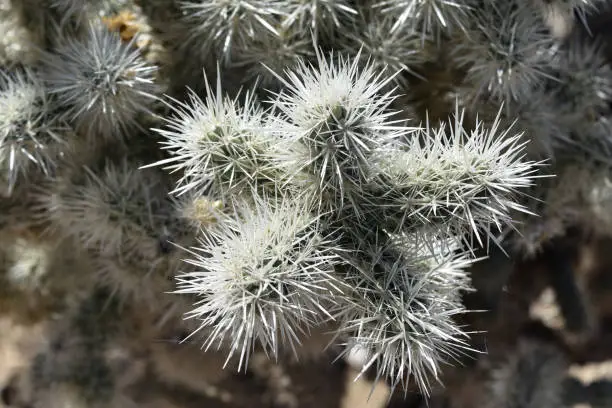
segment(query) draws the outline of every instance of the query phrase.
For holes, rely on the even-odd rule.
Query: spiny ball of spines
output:
[[[54,107],[50,101],[43,83],[39,79],[36,72],[29,69],[6,72],[0,70],[0,163],[3,194],[11,194],[18,183],[26,183],[29,177],[38,173],[42,173],[48,176],[52,174],[62,153],[68,146],[63,130],[59,121],[53,113]]]
[[[511,128],[500,128],[500,113],[488,130],[479,121],[471,131],[466,130],[463,125],[464,113],[457,110],[447,129],[444,122],[437,128],[428,126],[422,130],[422,137],[412,137],[405,148],[387,148],[374,157],[373,174],[379,179],[378,188],[385,191],[381,199],[381,219],[392,220],[388,228],[398,225],[416,225],[435,230],[443,236],[474,236],[481,245],[500,231],[500,226],[512,224],[513,211],[528,212],[527,208],[518,203],[523,194],[520,189],[533,185],[538,162],[524,161],[522,156],[525,142],[521,140],[521,133],[514,133]],[[376,214],[376,201],[370,213]]]
[[[393,30],[408,26],[417,31],[421,32],[423,37],[434,35],[436,37],[458,31],[466,31],[471,23],[471,16],[472,8],[476,5],[476,1],[472,0],[446,1],[448,0],[382,0],[378,1],[374,1],[374,7],[380,8],[382,12],[391,16],[395,19]]]
[[[570,141],[570,130],[560,122],[560,109],[555,95],[541,87],[530,91],[527,99],[518,103],[506,102],[502,113],[504,122],[509,125],[514,123],[514,127],[522,132],[521,140],[528,142],[526,146],[526,153],[530,159],[537,160],[552,159]]]
[[[181,1],[180,6],[184,13],[185,22],[190,26],[189,43],[199,48],[200,55],[207,55],[211,52],[224,62],[229,62],[233,60],[234,49],[238,44],[251,42],[261,31],[269,31],[274,34],[278,34],[274,26],[274,17],[280,14],[272,2],[261,0],[232,0],[228,1],[224,0],[193,0],[191,1]]]
[[[74,171],[60,177],[44,192],[39,196],[41,217],[50,222],[50,226],[67,237],[77,242],[91,254],[97,267],[95,279],[113,289],[122,299],[142,301],[150,305],[160,305],[158,300],[162,293],[173,289],[169,279],[179,266],[175,244],[183,244],[193,233],[187,222],[181,220],[176,203],[167,195],[171,186],[165,174],[160,169],[139,169],[139,163],[128,159],[124,159],[116,163],[108,161],[98,167],[86,167],[81,171]]]
[[[113,141],[127,139],[139,126],[140,116],[149,114],[153,102],[160,91],[155,75],[157,68],[145,61],[140,51],[133,42],[124,43],[118,34],[111,32],[105,26],[92,24],[88,28],[86,38],[62,38],[60,45],[45,57],[42,73],[50,93],[63,112],[63,117],[91,142],[96,142],[100,139]]]
[[[422,36],[419,32],[409,25],[402,25],[394,29],[395,19],[389,15],[381,13],[379,9],[364,10],[349,29],[342,30],[337,42],[348,54],[361,56],[363,65],[371,64],[380,72],[386,71],[388,75],[399,73],[394,76],[393,84],[398,85],[402,93],[406,92],[409,88],[407,75],[416,75],[415,68],[434,58],[431,51],[433,40],[430,36]]]
[[[355,289],[350,294],[353,298],[346,303],[352,305],[338,315],[340,326],[338,334],[346,343],[345,356],[357,349],[366,356],[360,376],[374,366],[377,379],[387,378],[392,387],[400,385],[405,391],[413,380],[422,392],[428,393],[431,378],[438,378],[441,362],[455,358],[469,348],[467,337],[453,322],[453,317],[462,312],[460,293],[470,287],[469,278],[465,270],[472,262],[467,254],[456,253],[453,241],[439,238],[426,232],[418,232],[397,236],[388,236],[380,238],[387,241],[357,249],[349,255],[352,272],[347,275],[349,286]]]
[[[194,271],[181,275],[177,292],[191,294],[201,299],[188,315],[201,320],[202,327],[211,331],[204,343],[207,349],[214,347],[229,349],[228,360],[235,355],[239,358],[239,367],[245,367],[254,346],[260,346],[273,357],[278,357],[281,346],[296,350],[309,328],[329,319],[335,303],[334,294],[340,295],[342,286],[335,276],[334,266],[339,260],[332,241],[319,232],[320,216],[313,212],[313,204],[308,198],[280,197],[280,202],[272,206],[260,199],[254,206],[245,202],[235,204],[235,221],[227,220],[210,229],[201,239],[199,247],[191,251],[190,263],[195,267]]]
[[[311,33],[314,38],[314,43],[319,43],[323,41],[329,41],[344,29],[347,29],[350,24],[355,20],[359,13],[355,3],[348,0],[283,0],[279,8],[283,13],[282,25],[286,27],[290,27],[302,33]]]
[[[474,23],[466,37],[453,48],[454,61],[467,72],[463,81],[467,84],[465,88],[469,94],[468,100],[491,99],[497,102],[523,101],[527,98],[531,89],[552,76],[550,72],[550,62],[554,43],[540,14],[537,10],[527,4],[513,1],[503,3],[495,2],[475,12]]]
[[[600,121],[603,118],[609,118],[611,113],[610,106],[612,99],[612,68],[604,55],[604,44],[598,39],[582,38],[576,35],[571,37],[555,56],[555,62],[556,80],[551,83],[551,92],[555,96],[558,107],[560,123],[571,133],[571,138],[564,140],[564,149],[571,153],[577,150],[586,150],[589,154],[598,155],[598,150],[603,147],[609,152],[612,147],[612,139],[607,133],[609,126],[602,132],[598,132],[598,124],[606,124]]]
[[[284,70],[295,66],[300,60],[313,58],[315,54],[312,41],[293,27],[284,27],[279,25],[277,34],[265,31],[248,43],[237,44],[238,49],[235,61],[230,66],[246,68],[245,81],[257,81],[258,85],[266,88],[273,89],[279,85],[278,76],[282,74]]]
[[[408,131],[389,108],[396,95],[383,89],[393,80],[393,75],[387,76],[370,64],[361,69],[359,54],[354,58],[339,57],[335,60],[333,54],[328,60],[319,49],[317,53],[317,67],[302,61],[293,69],[279,77],[285,88],[274,98],[274,107],[279,113],[273,120],[272,125],[276,133],[283,136],[287,143],[295,145],[301,156],[297,165],[293,169],[294,174],[305,172],[318,187],[319,205],[324,210],[352,205],[358,213],[357,202],[363,199],[358,197],[363,194],[362,186],[368,179],[368,162],[376,150],[386,142]]]
[[[261,105],[255,100],[253,92],[247,92],[243,98],[237,97],[232,99],[222,93],[220,72],[214,90],[207,84],[205,99],[200,98],[195,92],[190,91],[187,103],[169,99],[172,116],[164,118],[165,128],[153,129],[162,136],[162,149],[168,151],[170,157],[153,164],[155,166],[163,166],[168,170],[181,172],[177,187],[173,192],[179,195],[188,192],[195,194],[210,193],[222,199],[237,194],[264,189],[268,189],[269,185],[276,186],[283,182],[283,169],[279,167],[279,160],[275,157],[282,153],[274,151],[281,146],[280,140],[264,127],[265,112]]]

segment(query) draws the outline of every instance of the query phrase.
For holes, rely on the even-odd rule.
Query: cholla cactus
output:
[[[376,366],[377,377],[387,377],[393,386],[401,384],[405,390],[411,377],[425,393],[430,387],[430,379],[438,376],[440,363],[456,357],[469,348],[466,335],[453,322],[453,316],[463,312],[459,294],[470,287],[469,278],[465,269],[471,262],[466,254],[454,253],[455,248],[452,241],[439,239],[427,233],[417,232],[397,237],[390,237],[387,244],[366,248],[350,256],[350,262],[355,269],[354,275],[349,278],[350,285],[355,288],[352,301],[355,306],[342,315],[342,330],[348,336],[346,354],[355,349],[365,351],[366,363],[362,370],[362,374],[371,366]]]
[[[279,15],[279,11],[273,6],[274,2],[268,2],[261,0],[196,0],[194,1],[181,1],[181,7],[184,12],[185,20],[192,28],[190,35],[190,41],[197,42],[202,54],[206,55],[209,51],[213,51],[225,62],[231,61],[233,49],[237,44],[248,43],[256,37],[258,32],[263,29],[277,35],[278,33],[273,23],[273,17]]]
[[[534,174],[539,163],[521,160],[525,143],[520,141],[521,133],[511,135],[511,129],[499,129],[499,115],[489,130],[480,123],[468,134],[463,125],[463,113],[457,111],[448,133],[443,123],[438,129],[428,127],[423,130],[423,139],[414,137],[405,149],[382,151],[375,161],[374,173],[382,180],[381,188],[388,190],[385,208],[387,217],[394,217],[392,225],[402,225],[409,222],[426,227],[431,227],[448,236],[462,235],[472,232],[480,244],[484,242],[480,235],[485,234],[487,239],[496,236],[492,228],[500,228],[511,224],[513,211],[529,211],[519,203],[520,188],[526,188],[533,184]]]
[[[351,60],[340,56],[338,62],[325,59],[319,51],[317,69],[303,62],[292,71],[287,72],[287,79],[281,79],[286,88],[274,101],[274,107],[281,111],[274,129],[294,143],[302,146],[303,162],[296,170],[310,173],[320,188],[320,206],[326,208],[354,202],[356,196],[365,192],[359,186],[368,179],[367,164],[374,151],[407,130],[392,118],[395,112],[387,110],[394,98],[391,92],[379,93],[394,77],[385,77],[371,65],[359,69],[359,55]]]
[[[253,98],[253,93],[247,92],[241,106],[238,97],[232,100],[222,95],[221,78],[217,76],[216,95],[207,84],[207,97],[204,101],[191,90],[188,103],[181,103],[175,100],[171,107],[173,115],[165,120],[168,125],[166,129],[154,129],[165,138],[163,148],[169,150],[172,157],[155,163],[173,171],[182,170],[183,174],[174,193],[181,193],[191,191],[198,193],[213,187],[214,193],[223,197],[246,190],[256,189],[263,184],[279,182],[278,177],[281,173],[277,170],[272,152],[275,145],[279,140],[264,128],[264,111]]]
[[[133,165],[127,161],[122,161],[118,166],[111,163],[106,164],[99,173],[87,167],[67,180],[60,179],[52,189],[50,195],[42,197],[47,203],[49,214],[62,231],[82,242],[83,246],[93,249],[102,254],[123,254],[128,257],[133,251],[142,252],[137,249],[143,244],[143,238],[161,236],[164,226],[170,224],[173,208],[171,202],[165,195],[166,191],[163,177],[155,170],[138,170],[138,165]],[[96,224],[99,228],[90,228]]]
[[[189,315],[202,319],[202,327],[209,327],[211,332],[205,343],[206,348],[228,342],[230,349],[228,359],[237,354],[240,359],[239,367],[245,365],[256,341],[270,354],[276,358],[281,345],[296,348],[307,329],[329,317],[335,302],[333,294],[341,294],[342,287],[335,276],[334,267],[339,259],[334,250],[334,243],[318,232],[320,216],[312,212],[312,204],[307,200],[289,200],[281,198],[281,202],[271,209],[266,202],[257,202],[254,209],[244,203],[237,204],[237,221],[223,223],[210,231],[211,237],[204,235],[201,245],[191,254],[196,257],[190,262],[199,270],[180,276],[178,293],[191,293],[202,297],[202,301]]]
[[[504,114],[504,120],[508,123],[512,123],[514,128],[520,129],[524,132],[522,139],[528,143],[526,147],[528,158],[536,160],[543,160],[551,158],[566,145],[571,144],[570,129],[563,124],[559,117],[560,106],[555,94],[548,93],[540,87],[531,91],[528,98],[520,103],[510,103]]]
[[[398,16],[394,28],[395,30],[403,25],[410,25],[423,33],[423,37],[429,34],[439,35],[442,32],[447,32],[458,29],[466,31],[469,21],[469,14],[476,2],[469,0],[384,0],[377,3],[376,6],[381,8],[384,13]]]
[[[34,358],[32,365],[17,383],[16,391],[19,395],[19,399],[29,406],[38,408],[49,407],[57,408],[69,406],[94,407],[125,407],[134,406],[135,402],[125,395],[124,391],[133,381],[137,375],[137,370],[130,369],[129,355],[125,349],[121,350],[123,337],[134,335],[127,326],[121,326],[121,313],[117,302],[108,302],[109,291],[105,288],[98,288],[89,293],[87,297],[79,302],[75,311],[53,330],[50,340]]]
[[[160,326],[171,317],[185,333],[172,333],[173,338],[204,336],[204,349],[219,349],[222,358],[246,370],[252,356],[266,354],[278,360],[298,355],[311,334],[329,327],[335,346],[346,347],[342,357],[358,351],[365,356],[361,370],[406,391],[416,385],[424,395],[445,375],[442,367],[475,347],[464,326],[471,264],[494,243],[503,250],[520,241],[521,256],[549,246],[575,224],[606,234],[612,227],[608,219],[612,122],[612,75],[605,54],[608,38],[579,36],[580,20],[606,7],[604,0],[559,0],[543,6],[536,0],[180,0],[47,0],[36,10],[21,5],[9,22],[0,12],[0,28],[23,23],[41,52],[22,53],[0,40],[0,167],[5,198],[0,197],[0,223],[8,252],[18,248],[15,230],[26,229],[45,248],[76,247],[86,283],[109,289],[98,294],[146,314]],[[31,265],[43,258],[38,251],[21,251],[17,267],[11,257],[1,272],[3,281],[34,285],[43,274]],[[552,27],[551,9],[579,15],[572,33]],[[66,403],[89,404],[77,385],[77,396]],[[71,381],[59,381],[62,394],[75,391]],[[145,27],[142,32],[121,22],[125,17]],[[101,355],[95,352],[88,367],[100,368]],[[504,376],[503,396],[514,380],[514,374]],[[100,320],[91,330],[113,331]],[[112,396],[100,394],[100,403],[116,403]],[[39,21],[59,23],[49,31]],[[86,360],[81,344],[76,353]]]
[[[389,107],[395,96],[383,88],[393,79],[368,64],[360,69],[360,55],[325,59],[322,51],[317,52],[317,67],[302,62],[279,78],[285,87],[272,101],[272,111],[251,111],[249,97],[244,111],[253,122],[236,120],[237,102],[223,98],[219,80],[216,95],[203,103],[180,105],[180,117],[168,119],[173,129],[161,133],[179,154],[165,161],[185,172],[178,184],[207,183],[213,196],[240,197],[234,215],[205,227],[202,242],[191,251],[193,271],[181,276],[179,291],[203,298],[189,315],[200,318],[208,333],[205,347],[229,348],[228,359],[238,353],[241,367],[247,363],[251,350],[257,346],[276,358],[282,345],[294,350],[309,327],[333,320],[339,322],[338,340],[367,351],[368,367],[376,364],[378,376],[388,378],[393,386],[408,387],[410,375],[425,392],[431,377],[437,377],[440,363],[468,348],[464,333],[452,323],[452,316],[463,312],[459,294],[470,287],[465,270],[471,261],[459,244],[473,233],[484,246],[486,238],[495,237],[490,227],[511,224],[511,211],[528,211],[519,204],[520,189],[531,186],[538,163],[521,160],[524,143],[508,129],[499,130],[499,116],[490,129],[483,129],[479,121],[473,130],[464,129],[463,116],[457,111],[449,133],[443,124],[438,128],[408,128]],[[267,178],[271,190],[260,190],[254,182],[262,170],[273,168],[277,175]],[[269,127],[276,139],[265,144],[243,137],[267,133]],[[243,180],[249,188],[227,189]],[[212,155],[209,146],[224,149]],[[284,188],[282,196],[268,194]]]
[[[315,41],[320,37],[324,40],[328,40],[332,38],[335,33],[352,22],[358,14],[357,10],[353,6],[349,0],[284,0],[281,10],[283,10],[285,14],[282,24],[286,27],[292,27],[301,32],[309,31],[314,35]]]
[[[23,71],[16,71],[12,73],[0,72],[0,165],[2,169],[2,180],[6,187],[4,191],[10,195],[18,182],[31,175],[33,166],[36,170],[48,175],[52,173],[63,150],[67,148],[67,144],[61,131],[60,123],[54,115],[46,90],[34,71],[27,69]]]
[[[296,66],[301,60],[314,57],[313,43],[309,37],[305,37],[293,27],[279,27],[277,33],[265,32],[248,43],[238,44],[239,50],[232,67],[248,67],[245,80],[257,80],[261,86],[271,88],[279,82],[278,78],[284,70]]]
[[[395,21],[391,16],[380,13],[376,10],[372,10],[356,21],[356,27],[352,30],[345,30],[342,34],[347,41],[342,47],[352,54],[361,55],[366,66],[370,63],[376,67],[378,71],[399,72],[394,78],[394,83],[404,89],[408,89],[408,83],[405,76],[409,73],[414,75],[414,68],[423,64],[433,57],[426,48],[431,47],[432,39],[428,36],[422,35],[410,25],[403,25],[394,30]]]
[[[540,15],[529,7],[523,6],[518,2],[494,3],[479,11],[476,19],[477,23],[470,35],[475,41],[466,41],[456,47],[453,51],[460,66],[465,66],[467,70],[466,81],[471,86],[470,91],[475,98],[491,98],[497,101],[509,103],[524,100],[528,97],[530,90],[552,76],[550,72],[550,62],[554,44]]]
[[[156,67],[147,63],[133,43],[126,44],[122,42],[119,36],[102,27],[90,26],[86,39],[67,38],[55,52],[46,58],[43,74],[50,92],[64,109],[64,117],[93,142],[98,138],[114,140],[129,137],[128,133],[138,126],[138,116],[149,113],[152,102],[159,91],[159,87],[154,80]]]
[[[589,149],[596,150],[603,146],[609,150],[612,146],[610,138],[606,133],[607,129],[602,132],[598,132],[597,126],[602,117],[606,117],[609,111],[609,104],[612,99],[612,69],[604,58],[602,46],[598,41],[592,43],[575,37],[568,41],[567,45],[557,56],[558,80],[554,82],[553,87],[564,127],[570,131],[573,137],[565,142],[569,144],[571,149]],[[586,141],[590,138],[595,140]]]
[[[179,244],[192,235],[192,228],[180,219],[176,203],[166,195],[171,187],[159,169],[138,170],[138,164],[127,160],[123,160],[117,164],[110,162],[98,169],[87,168],[59,178],[39,199],[41,216],[50,222],[51,227],[65,236],[78,242],[93,255],[96,268],[94,280],[112,289],[123,300],[140,302],[159,308],[161,304],[160,293],[171,290],[168,280],[179,267],[174,244]]]

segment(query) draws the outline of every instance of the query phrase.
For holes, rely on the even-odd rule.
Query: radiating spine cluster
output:
[[[2,171],[2,181],[4,193],[10,195],[18,182],[24,182],[33,166],[39,171],[48,175],[54,171],[63,149],[67,148],[67,143],[64,139],[61,130],[61,123],[53,112],[53,107],[43,83],[39,78],[37,72],[28,69],[12,73],[0,72],[0,163]]]
[[[189,250],[194,270],[180,276],[178,293],[188,293],[201,299],[188,316],[200,320],[207,348],[224,348],[244,366],[254,347],[262,347],[270,356],[278,356],[282,347],[294,350],[311,327],[331,321],[340,324],[337,341],[366,350],[369,359],[364,370],[372,366],[394,386],[408,387],[411,377],[425,391],[442,363],[469,348],[463,332],[453,324],[453,316],[464,312],[459,294],[470,288],[466,269],[472,261],[462,246],[473,234],[481,245],[495,236],[493,229],[511,225],[513,211],[528,211],[518,202],[522,189],[532,185],[539,164],[523,160],[524,141],[510,129],[499,129],[499,119],[487,130],[480,121],[469,131],[458,110],[449,130],[443,122],[437,127],[407,127],[390,107],[395,98],[387,86],[394,78],[368,64],[362,67],[359,53],[353,59],[317,51],[317,65],[302,61],[278,78],[285,88],[273,96],[269,110],[255,109],[249,93],[243,102],[224,97],[219,78],[215,95],[208,89],[205,101],[191,93],[189,102],[176,105],[165,128],[157,130],[164,138],[161,143],[170,148],[172,157],[153,164],[168,167],[170,171],[184,170],[177,193],[189,192],[188,201],[219,199],[226,201],[225,216],[206,228],[198,245]]]
[[[59,105],[65,108],[64,117],[80,131],[94,141],[98,138],[114,139],[121,135],[127,138],[138,124],[138,115],[149,114],[152,102],[160,90],[155,81],[156,67],[147,63],[133,43],[126,44],[122,42],[119,36],[105,28],[90,26],[85,39],[67,38],[45,61],[44,77],[50,92],[57,100]]]

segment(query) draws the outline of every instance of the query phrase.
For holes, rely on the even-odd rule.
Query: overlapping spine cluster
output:
[[[467,236],[475,233],[483,246],[493,227],[511,224],[511,211],[526,211],[517,201],[521,189],[532,185],[536,163],[522,160],[523,143],[508,129],[498,129],[499,120],[488,130],[478,122],[472,130],[466,129],[458,111],[449,132],[445,126],[420,128],[408,127],[390,107],[395,97],[386,87],[393,78],[369,64],[362,67],[360,55],[350,58],[317,52],[317,65],[302,61],[279,78],[284,90],[274,94],[269,110],[252,109],[253,100],[247,96],[243,105],[224,97],[218,80],[217,93],[202,100],[192,95],[189,102],[175,105],[167,127],[158,131],[174,157],[154,164],[184,170],[178,192],[189,191],[192,202],[204,185],[206,197],[225,199],[230,216],[205,230],[199,244],[190,250],[194,271],[181,275],[178,291],[201,298],[189,316],[199,319],[208,334],[204,345],[228,350],[228,359],[238,355],[242,367],[255,346],[277,358],[283,345],[294,350],[312,326],[333,320],[340,324],[337,341],[365,349],[369,360],[363,370],[376,365],[378,375],[406,388],[412,377],[423,390],[428,389],[430,378],[438,376],[440,364],[468,347],[463,333],[453,322],[453,316],[463,312],[459,294],[470,287],[466,269],[472,260],[461,246]],[[277,174],[263,178],[270,189],[260,189],[264,169]]]
[[[280,345],[296,350],[306,330],[328,319],[333,306],[337,301],[334,296],[342,293],[342,283],[338,282],[334,267],[339,260],[332,240],[323,236],[319,230],[319,216],[312,212],[308,201],[283,198],[274,208],[261,201],[254,206],[242,202],[236,209],[237,221],[222,223],[200,242],[202,247],[193,252],[192,263],[198,270],[180,277],[178,293],[195,293],[203,299],[189,315],[201,318],[203,326],[210,326],[211,332],[205,343],[207,348],[229,342],[229,359],[235,354],[239,356],[241,367],[246,364],[255,343],[261,344],[269,355],[278,357]]]
[[[454,30],[467,30],[466,23],[469,19],[469,14],[476,3],[471,0],[382,0],[375,4],[376,7],[380,7],[385,14],[396,15],[396,21],[392,29],[395,30],[407,25],[415,28],[425,36],[433,34],[437,36],[444,32],[451,32]]]
[[[92,256],[97,269],[96,281],[114,290],[123,299],[136,299],[152,305],[159,302],[160,293],[171,289],[167,279],[177,272],[179,258],[175,257],[175,244],[180,244],[191,231],[187,223],[181,220],[176,203],[167,195],[171,188],[164,174],[158,169],[139,170],[139,163],[124,159],[117,163],[109,161],[94,168],[75,169],[72,173],[57,178],[39,197],[39,212],[45,221],[60,235],[79,243]]]
[[[181,7],[185,14],[185,21],[193,27],[190,36],[190,40],[200,43],[201,51],[208,52],[212,50],[224,61],[231,61],[234,48],[239,44],[253,40],[263,29],[275,34],[279,34],[272,22],[273,16],[278,15],[279,11],[274,6],[274,2],[268,2],[260,0],[235,1],[219,0],[207,1],[200,0],[196,1],[181,1]]]
[[[538,167],[535,162],[521,161],[525,142],[521,142],[521,133],[512,133],[512,128],[500,129],[499,115],[488,130],[477,123],[475,128],[468,132],[464,127],[464,115],[457,111],[447,130],[443,123],[439,128],[429,128],[421,129],[422,137],[412,137],[404,149],[386,150],[376,157],[374,170],[377,177],[382,180],[381,186],[386,192],[384,213],[392,220],[390,225],[401,225],[407,223],[433,229],[444,235],[455,236],[470,233],[482,244],[500,232],[499,228],[512,223],[510,216],[514,211],[529,211],[518,203],[517,189],[530,187]]]
[[[523,7],[512,2],[492,2],[491,6],[485,7],[476,14],[474,27],[469,35],[475,39],[459,45],[453,50],[457,56],[457,61],[460,66],[465,66],[467,70],[466,79],[474,98],[493,99],[499,103],[525,100],[533,88],[551,76],[550,69],[553,41],[544,24],[541,16],[529,8]]]
[[[25,181],[33,166],[39,172],[49,175],[54,169],[60,157],[61,152],[67,148],[67,144],[61,131],[61,123],[55,115],[45,88],[37,73],[28,69],[12,73],[0,72],[0,163],[2,174],[3,194],[11,194],[17,183]]]
[[[139,126],[138,116],[151,113],[150,108],[160,88],[155,81],[156,67],[147,63],[133,43],[124,43],[118,35],[101,26],[89,26],[85,39],[66,38],[55,51],[46,58],[43,74],[50,93],[64,109],[63,116],[78,130],[94,141],[98,138],[114,140],[122,136],[127,138],[130,132]]]
[[[347,310],[341,315],[342,333],[346,335],[345,355],[354,350],[365,352],[365,362],[361,374],[371,367],[375,367],[377,378],[386,378],[394,387],[400,385],[406,390],[411,379],[427,394],[431,380],[438,377],[441,362],[451,362],[469,350],[467,335],[457,326],[453,319],[464,311],[460,305],[460,293],[470,289],[469,278],[465,271],[472,261],[467,254],[457,253],[454,243],[426,233],[416,232],[390,238],[388,243],[380,245],[371,245],[350,256],[350,263],[354,269],[347,279],[356,290],[352,293],[355,307]]]
[[[238,98],[230,99],[222,94],[220,77],[218,75],[214,92],[207,84],[206,97],[203,101],[195,92],[190,93],[188,102],[182,104],[175,100],[172,106],[173,115],[166,119],[167,126],[157,131],[164,136],[163,149],[167,149],[171,157],[159,163],[165,165],[171,171],[182,170],[183,174],[178,183],[176,194],[191,191],[202,192],[212,187],[223,196],[253,187],[267,181],[272,182],[276,181],[272,152],[277,139],[264,129],[263,117],[264,111],[253,98],[253,93],[247,92],[242,103]]]

